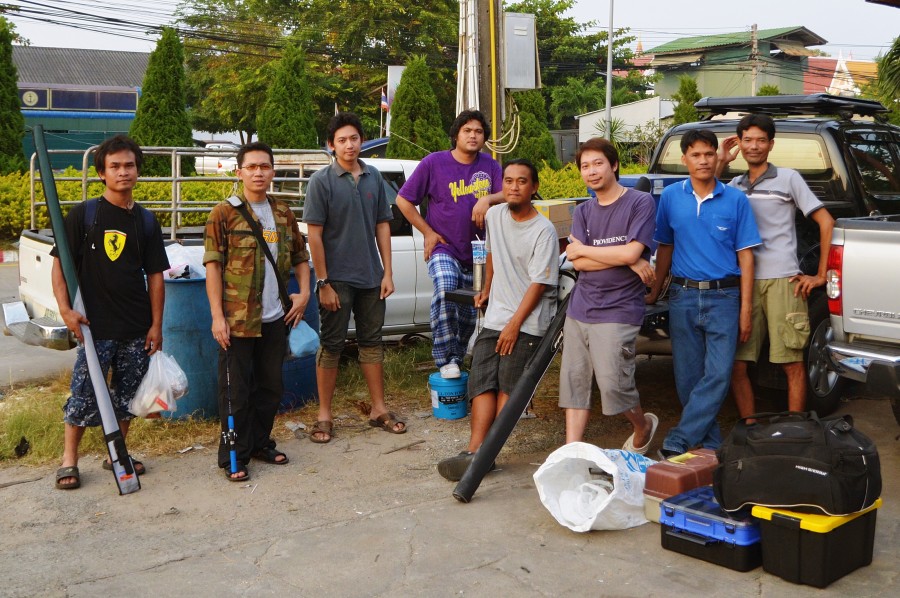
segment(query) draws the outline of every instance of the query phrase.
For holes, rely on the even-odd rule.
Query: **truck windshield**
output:
[[[867,191],[872,194],[900,194],[900,141],[887,133],[877,132],[854,132],[848,135],[851,153],[863,184]]]
[[[776,135],[775,145],[769,155],[769,161],[779,167],[792,168],[807,178],[826,179],[831,176],[831,166],[826,149],[820,136],[809,134],[785,133]],[[659,172],[665,174],[687,174],[687,168],[681,163],[680,135],[669,137],[659,159]],[[747,171],[748,167],[740,153],[735,160],[730,163],[722,178],[728,180],[739,174]],[[715,132],[720,144],[733,133],[727,132]]]

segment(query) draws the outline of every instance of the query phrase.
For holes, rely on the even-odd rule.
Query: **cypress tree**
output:
[[[449,148],[449,138],[441,123],[440,111],[435,93],[430,83],[433,75],[422,55],[412,58],[407,64],[396,92],[391,110],[391,134],[386,153],[388,158],[413,159],[421,159],[428,153]]]
[[[315,116],[304,51],[292,43],[287,43],[284,48],[282,57],[275,66],[273,80],[267,92],[265,102],[257,117],[258,138],[273,147],[284,148],[315,148],[319,145],[315,127]]]
[[[189,147],[193,145],[191,128],[186,110],[184,58],[183,46],[175,31],[170,28],[164,28],[156,47],[150,56],[147,71],[143,80],[142,93],[134,120],[130,128],[130,136],[139,144],[145,146],[174,146]],[[171,170],[171,158],[164,156],[146,156],[142,173],[153,176],[167,176]],[[183,171],[193,172],[193,160],[185,159],[182,164]]]
[[[674,111],[673,120],[674,125],[699,121],[699,114],[694,104],[702,98],[696,82],[693,78],[688,75],[682,75],[679,79],[679,90],[671,96],[677,103]]]
[[[24,171],[27,167],[22,144],[25,131],[25,121],[20,109],[20,103],[18,95],[18,74],[12,58],[12,41],[13,37],[10,25],[6,19],[0,16],[0,174],[6,174],[17,171]]]
[[[510,153],[503,155],[504,161],[522,158],[526,158],[539,167],[544,160],[550,167],[556,169],[560,168],[561,164],[556,154],[556,148],[551,134],[546,124],[547,117],[545,103],[542,93],[538,89],[514,93],[514,98],[519,112],[520,128],[517,146]]]

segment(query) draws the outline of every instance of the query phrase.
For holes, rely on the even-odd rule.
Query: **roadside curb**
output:
[[[12,250],[5,250],[0,252],[0,263],[14,263],[19,261],[18,256],[18,251]]]

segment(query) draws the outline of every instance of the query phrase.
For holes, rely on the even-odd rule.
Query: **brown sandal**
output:
[[[331,441],[334,436],[333,427],[333,421],[317,421],[308,434],[312,443],[327,443]],[[326,436],[325,438],[319,437],[317,439],[317,434]]]
[[[388,412],[379,416],[375,419],[369,419],[369,426],[381,428],[384,431],[395,434],[401,434],[406,433],[407,430],[405,421],[401,420],[392,412]],[[396,429],[397,424],[403,426],[401,430]]]

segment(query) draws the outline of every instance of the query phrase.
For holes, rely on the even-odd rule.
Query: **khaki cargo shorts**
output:
[[[769,362],[777,364],[799,362],[803,361],[803,352],[810,335],[810,327],[807,303],[802,296],[794,296],[795,283],[790,283],[788,278],[754,280],[751,335],[747,342],[739,345],[734,360],[756,362],[767,335],[770,343]]]

